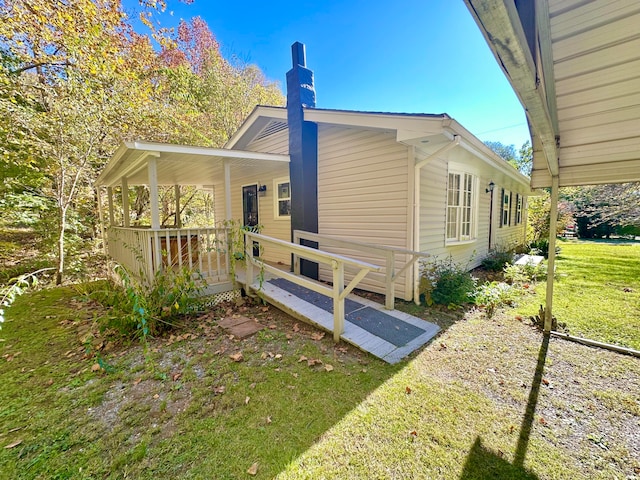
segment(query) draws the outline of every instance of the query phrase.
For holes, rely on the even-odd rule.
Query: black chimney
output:
[[[304,121],[303,107],[310,108],[315,107],[315,91],[312,71],[306,68],[305,47],[302,43],[297,42],[292,45],[292,52],[293,68],[286,74],[287,82],[287,107],[289,138],[290,170],[291,202],[291,226],[293,239],[293,230],[300,230],[318,233],[318,129],[316,123]],[[301,274],[318,280],[318,267],[317,263],[301,260]],[[303,242],[304,245],[317,248],[317,242]]]

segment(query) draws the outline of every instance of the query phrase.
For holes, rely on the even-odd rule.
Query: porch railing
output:
[[[369,272],[377,272],[383,269],[378,266],[339,255],[330,253],[252,232],[245,232],[245,249],[247,290],[254,281],[256,267],[277,277],[284,278],[318,293],[328,296],[333,299],[333,306],[334,324],[333,329],[334,341],[338,342],[344,330],[345,298]],[[303,258],[312,261],[329,265],[333,270],[332,286],[328,286],[278,268],[261,261],[254,256],[254,242],[258,243],[261,248],[268,246],[285,249],[299,258]],[[345,266],[356,267],[357,272],[352,280],[345,286],[344,272]]]
[[[170,268],[172,269],[186,267],[192,270],[196,270],[210,283],[225,282],[230,280],[230,263],[228,243],[228,228],[175,228],[156,230],[142,228],[110,227],[107,231],[107,250],[110,257],[125,267],[134,275],[144,280],[151,280],[157,272]]]
[[[362,242],[341,239],[325,235],[298,230],[294,230],[293,235],[293,239],[294,243],[299,244],[302,239],[319,243],[321,247],[326,246],[336,247],[367,254],[384,259],[384,266],[380,265],[380,271],[384,274],[385,297],[385,308],[390,310],[394,309],[395,291],[395,284],[398,278],[410,267],[421,258],[428,258],[431,254],[396,247],[370,244]],[[409,259],[396,271],[396,255],[405,255]],[[294,272],[299,274],[300,268],[300,263],[298,258],[294,254]]]

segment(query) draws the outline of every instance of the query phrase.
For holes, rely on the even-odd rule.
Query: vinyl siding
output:
[[[407,200],[409,173],[408,147],[397,143],[394,134],[372,130],[326,126],[321,126],[319,130],[318,175],[319,209],[319,233],[343,239],[375,244],[407,248],[409,235],[407,217],[411,212]],[[380,293],[384,293],[384,276],[370,273],[357,287]],[[384,265],[384,259],[337,248],[325,247],[329,251],[379,265]],[[411,287],[404,274],[396,284],[396,296],[410,299]],[[331,280],[330,268],[321,268],[320,272],[322,280]],[[404,265],[405,257],[399,254],[396,264],[398,270]],[[347,271],[347,279],[354,272]]]

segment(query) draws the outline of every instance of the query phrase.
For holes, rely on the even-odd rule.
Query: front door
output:
[[[243,206],[243,223],[244,227],[252,227],[257,226],[259,222],[258,213],[258,186],[256,183],[255,185],[242,186]],[[254,242],[253,249],[253,253],[254,257],[259,256],[259,247],[257,242]]]

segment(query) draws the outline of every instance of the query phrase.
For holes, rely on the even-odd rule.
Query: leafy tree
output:
[[[525,175],[530,176],[531,174],[533,155],[533,150],[529,141],[525,142],[518,151],[514,145],[505,145],[498,141],[486,141],[485,144],[504,160]]]

